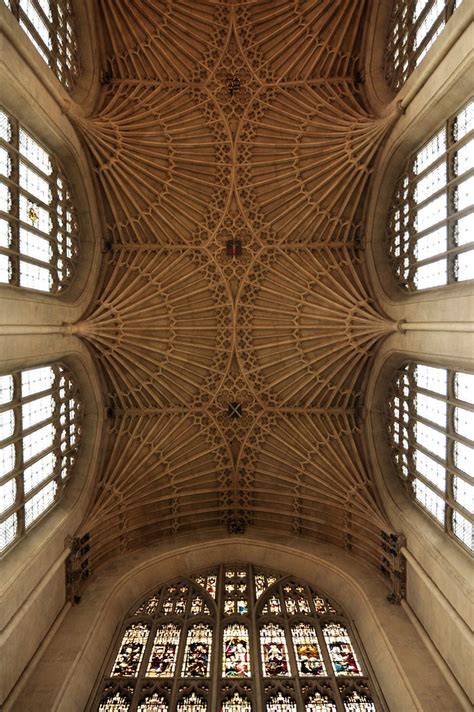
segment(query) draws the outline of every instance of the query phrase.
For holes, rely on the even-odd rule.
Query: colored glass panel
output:
[[[146,643],[147,642],[150,630],[148,626],[139,623],[129,626],[126,630],[122,639],[120,650],[116,658],[111,675],[114,676],[131,676],[136,677],[142,660]]]
[[[156,693],[146,698],[137,708],[137,712],[168,712],[169,708],[167,703],[165,699],[158,694]]]
[[[115,695],[107,697],[99,706],[99,712],[129,712],[130,704],[126,697],[121,694],[117,692]]]
[[[372,700],[365,695],[359,693],[355,691],[346,696],[344,700],[344,708],[345,712],[376,712],[376,707]]]
[[[270,574],[266,574],[261,572],[255,573],[254,579],[256,595],[257,599],[271,586],[278,580],[278,576]]]
[[[153,615],[158,608],[159,604],[160,598],[159,596],[153,596],[145,602],[136,610],[135,615],[140,615],[144,613],[148,615]]]
[[[197,615],[202,614],[209,615],[210,613],[209,609],[203,598],[198,595],[194,595],[191,602],[190,613],[192,615]]]
[[[183,698],[178,702],[177,707],[177,712],[207,712],[207,704],[204,699],[193,692],[189,695]]]
[[[199,585],[206,590],[209,595],[214,599],[216,598],[217,584],[217,576],[214,574],[210,574],[203,576],[196,576],[192,579]]]
[[[309,697],[305,704],[305,712],[336,712],[336,705],[326,696],[319,693],[315,693]]]
[[[260,636],[262,663],[264,676],[268,677],[289,676],[289,671],[288,654],[284,630],[282,627],[273,623],[267,623],[262,626],[260,630]]]
[[[250,677],[250,667],[249,637],[247,628],[243,625],[236,623],[225,627],[223,635],[223,677]]]
[[[277,615],[281,613],[281,606],[279,598],[276,596],[271,596],[265,604],[262,610],[263,615],[270,614]]]
[[[146,675],[149,677],[173,677],[175,670],[180,637],[180,628],[174,624],[167,624],[158,627],[156,633]]]
[[[304,676],[317,676],[326,674],[325,666],[323,662],[316,631],[314,627],[307,623],[302,623],[292,626],[292,631],[293,641],[297,662],[298,674]]]
[[[189,629],[187,637],[185,657],[183,669],[183,676],[190,677],[208,677],[210,672],[210,660],[212,644],[212,630],[210,626],[202,624],[198,624],[193,626]]]
[[[323,615],[329,613],[336,614],[336,611],[332,605],[325,599],[317,595],[313,595],[313,601],[316,611],[318,615]]]
[[[284,695],[280,692],[268,700],[266,704],[266,712],[297,712],[297,707],[296,703],[290,696]]]
[[[323,633],[336,676],[347,676],[362,675],[347,629],[339,623],[331,623],[322,626]]]
[[[236,692],[231,698],[223,702],[221,708],[221,712],[252,712],[252,706],[250,700],[242,696]]]

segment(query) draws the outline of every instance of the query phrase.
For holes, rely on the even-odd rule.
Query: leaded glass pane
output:
[[[167,703],[164,698],[157,694],[154,694],[149,697],[137,707],[137,712],[168,712],[169,708]]]
[[[149,625],[138,623],[128,627],[125,632],[122,641],[121,647],[117,656],[111,673],[112,677],[116,676],[125,677],[137,677],[144,653],[145,646],[147,642],[150,631]]]
[[[386,45],[385,62],[385,76],[391,88],[397,91],[401,88],[414,69],[418,66],[445,26],[446,22],[460,3],[449,0],[394,0]]]
[[[288,658],[288,653],[284,629],[280,626],[274,623],[265,623],[260,630],[260,639],[262,662],[264,676],[270,677],[289,676],[290,674]]]
[[[316,676],[325,675],[326,671],[319,645],[317,633],[314,627],[307,623],[300,623],[292,626],[292,633],[293,641],[297,663],[298,674],[302,676]]]
[[[128,712],[130,707],[129,703],[125,697],[121,694],[117,692],[116,694],[107,698],[100,704],[98,708],[99,712]]]
[[[183,672],[183,676],[188,677],[208,677],[210,672],[210,659],[212,647],[212,628],[208,625],[202,624],[198,624],[192,626],[188,631]]]
[[[362,674],[351,642],[346,628],[337,622],[323,625],[322,630],[334,670],[337,676],[356,676]]]
[[[63,489],[63,483],[72,471],[80,439],[81,406],[77,397],[77,387],[61,365],[57,364],[5,375],[0,378],[0,521],[4,535],[0,548],[0,552],[22,536],[59,498]]]
[[[207,704],[203,698],[197,695],[194,692],[190,695],[185,697],[178,702],[177,709],[178,712],[207,712]]]
[[[158,626],[148,664],[146,675],[148,677],[172,677],[175,673],[180,637],[180,628],[175,624],[170,623],[164,625]]]
[[[9,0],[5,3],[11,11],[39,54],[67,90],[72,91],[76,85],[80,71],[77,40],[71,2],[70,0]]]
[[[453,282],[474,279],[474,237],[471,227],[474,216],[474,176],[470,175],[474,169],[474,132],[471,116],[473,112],[474,101],[470,101],[416,152],[410,158],[397,184],[388,217],[387,232],[387,246],[396,280],[401,286],[412,291],[442,286]]]
[[[344,708],[345,712],[376,712],[376,708],[372,700],[370,700],[367,696],[354,691],[347,696],[344,701]]]
[[[223,677],[249,677],[251,673],[250,666],[250,656],[248,631],[245,625],[237,623],[224,627],[223,640]]]
[[[305,706],[305,712],[336,712],[336,706],[331,702],[327,696],[324,696],[319,693],[315,693],[306,701]]]
[[[266,712],[297,712],[297,707],[295,701],[290,697],[279,692],[278,694],[273,697],[267,702],[266,707]]]
[[[407,364],[398,374],[392,385],[389,397],[387,415],[387,427],[392,448],[393,459],[399,475],[407,484],[416,501],[442,526],[457,539],[470,548],[472,544],[470,533],[472,525],[474,480],[474,442],[474,378],[472,374],[452,371],[422,364]]]
[[[237,693],[235,693],[231,699],[224,701],[222,705],[221,712],[252,712],[252,706],[250,701]]]
[[[250,564],[220,565],[211,573],[200,573],[168,582],[135,605],[124,623],[122,636],[116,647],[108,669],[109,677],[104,682],[92,709],[101,709],[100,705],[119,703],[141,712],[187,711],[207,709],[217,694],[216,708],[226,712],[250,712],[262,709],[332,712],[342,708],[350,693],[356,690],[371,700],[369,682],[362,672],[342,614],[330,601],[307,584],[291,577],[264,571],[256,571]],[[226,616],[224,603],[227,595],[233,600],[252,591],[257,575],[265,587],[258,599],[250,594],[245,615],[236,612]],[[252,659],[257,641],[259,645],[257,659]],[[214,576],[210,592],[208,575]],[[334,666],[328,666],[329,654]],[[262,677],[256,682],[256,673]]]
[[[70,189],[57,160],[26,131],[21,127],[16,119],[8,117],[10,131],[3,131],[0,140],[0,173],[6,177],[0,183],[0,280],[11,285],[53,293],[57,293],[66,288],[73,278],[79,249],[77,218]],[[7,115],[0,111],[0,118]]]

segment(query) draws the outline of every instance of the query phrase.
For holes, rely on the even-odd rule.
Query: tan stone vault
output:
[[[395,116],[375,116],[368,106],[359,69],[362,32],[367,3],[362,0],[234,0],[173,0],[102,0],[100,22],[107,54],[99,106],[92,117],[73,118],[87,146],[102,198],[107,233],[102,285],[88,315],[72,329],[89,342],[102,367],[110,405],[110,435],[103,473],[82,532],[91,532],[93,567],[114,554],[180,532],[215,527],[271,529],[279,538],[291,533],[334,543],[380,565],[380,535],[392,531],[381,506],[364,457],[360,431],[365,377],[377,344],[396,327],[375,305],[364,277],[364,203],[374,158]]]

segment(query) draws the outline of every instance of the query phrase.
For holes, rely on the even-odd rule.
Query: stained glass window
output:
[[[137,603],[125,620],[102,683],[91,709],[114,712],[123,709],[142,712],[197,712],[218,709],[222,712],[257,712],[261,710],[280,712],[334,712],[345,709],[366,710],[364,706],[346,706],[368,704],[367,712],[376,710],[376,700],[359,652],[351,636],[350,625],[336,604],[311,586],[290,576],[239,563],[219,566],[211,570],[168,582]],[[464,391],[467,383],[463,379],[458,387]],[[244,600],[246,606],[235,605]],[[232,611],[226,606],[232,601]]]
[[[392,383],[387,404],[386,422],[393,460],[398,473],[410,493],[424,510],[446,531],[470,550],[474,550],[473,532],[474,525],[474,374],[423,364],[407,363],[397,374]]]
[[[71,190],[57,160],[21,126],[15,118],[0,108],[0,283],[52,293],[59,293],[72,282],[79,252],[79,238],[76,212]]]
[[[305,622],[295,624],[292,628],[292,635],[297,663],[298,674],[301,676],[317,676],[326,675],[326,672],[320,649],[316,630],[313,626]]]
[[[221,712],[252,712],[252,708],[250,700],[242,696],[237,692],[229,699],[223,701],[222,705]]]
[[[361,676],[361,671],[347,630],[342,624],[335,622],[323,624],[323,633],[329,653],[332,665],[336,675],[349,676]]]
[[[470,100],[457,114],[452,117],[419,148],[409,159],[404,170],[397,183],[389,212],[387,224],[387,246],[396,281],[406,290],[416,291],[474,279],[474,100]]]
[[[11,546],[54,504],[58,502],[73,470],[81,436],[82,405],[79,399],[77,385],[68,371],[60,364],[13,372],[0,377],[0,555]]]
[[[173,623],[170,623],[158,626],[146,673],[146,677],[172,677],[175,673],[180,636],[180,630],[179,626]]]
[[[394,0],[392,10],[386,47],[385,60],[385,76],[392,89],[399,90],[413,70],[418,66],[443,29],[456,8],[461,4],[462,0]]]
[[[178,702],[177,708],[178,712],[207,712],[207,705],[204,699],[193,692],[191,695],[185,697]]]
[[[40,55],[66,89],[71,92],[76,85],[80,70],[78,47],[71,0],[8,0],[4,1],[8,8],[12,11],[20,26],[29,38]]]
[[[225,626],[223,636],[223,677],[246,677],[250,676],[250,661],[249,638],[247,629],[243,624],[237,623]]]

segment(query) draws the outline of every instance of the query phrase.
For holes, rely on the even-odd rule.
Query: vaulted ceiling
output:
[[[111,407],[110,434],[106,463],[83,531],[90,531],[95,566],[113,554],[173,534],[210,527],[263,527],[282,537],[289,533],[336,543],[377,563],[380,559],[380,530],[390,531],[364,458],[360,432],[360,411],[366,374],[376,346],[394,326],[375,306],[363,276],[360,247],[363,240],[363,207],[374,159],[393,118],[373,116],[365,101],[360,74],[360,47],[367,3],[362,0],[101,0],[99,18],[106,55],[102,94],[95,114],[77,121],[100,187],[107,230],[102,286],[97,301],[74,330],[89,342],[103,370]]]

